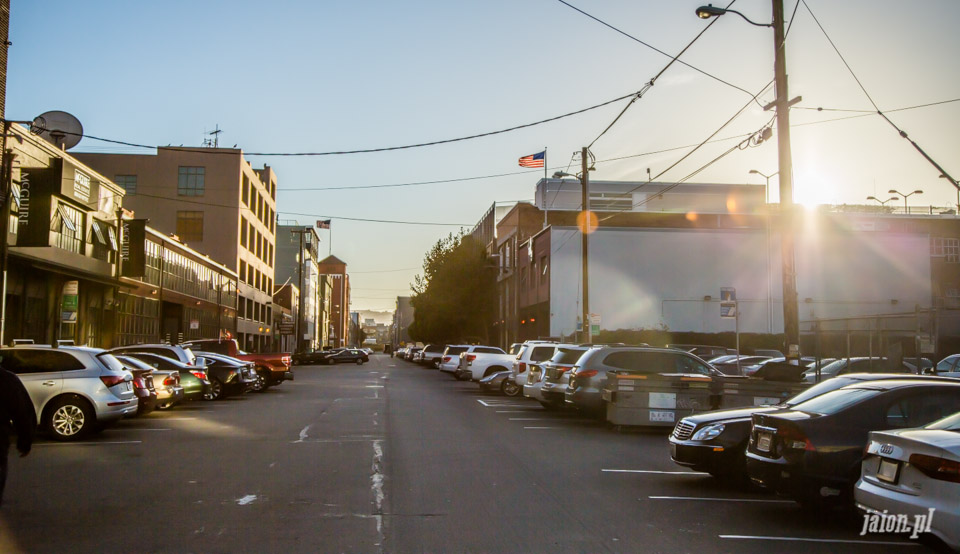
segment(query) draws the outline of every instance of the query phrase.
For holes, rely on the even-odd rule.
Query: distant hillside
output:
[[[376,323],[391,324],[393,317],[393,311],[358,310],[361,322],[372,318]]]

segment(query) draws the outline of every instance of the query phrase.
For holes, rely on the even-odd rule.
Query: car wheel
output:
[[[357,359],[355,363],[358,365],[362,365],[364,363],[362,359]]]
[[[80,397],[72,396],[66,396],[55,400],[48,408],[44,428],[55,441],[68,441],[77,440],[89,434],[95,426],[95,418],[93,410],[88,402]]]
[[[505,395],[509,397],[515,397],[519,395],[522,391],[521,387],[515,383],[512,379],[508,378],[503,381],[501,385],[501,392]]]
[[[262,392],[267,389],[265,377],[263,375],[262,370],[255,370],[255,381],[252,386],[251,390],[255,392]]]
[[[468,372],[458,372],[456,375],[457,380],[460,381],[466,381],[471,380],[472,376],[472,373]]]
[[[204,395],[204,400],[217,400],[223,398],[223,386],[220,380],[216,378],[212,378],[210,382],[211,384],[209,392]]]

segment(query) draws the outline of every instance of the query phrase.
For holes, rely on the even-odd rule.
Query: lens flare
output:
[[[592,234],[598,227],[599,222],[596,214],[590,210],[586,212],[580,212],[577,216],[577,226],[580,231],[585,234]]]

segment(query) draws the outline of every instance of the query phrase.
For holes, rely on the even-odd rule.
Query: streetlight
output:
[[[574,177],[580,180],[582,187],[582,218],[581,236],[582,258],[582,277],[583,285],[582,296],[583,300],[582,311],[582,336],[584,344],[592,342],[589,305],[588,238],[590,223],[589,198],[588,194],[589,182],[589,171],[595,168],[587,162],[591,156],[587,147],[583,147],[581,153],[582,169],[580,173],[576,175],[563,172],[555,172],[553,178]]]
[[[896,194],[904,198],[905,206],[905,212],[909,215],[909,210],[908,203],[907,199],[911,196],[915,194],[921,194],[924,192],[921,190],[916,190],[907,194],[904,194],[896,190],[892,189],[888,191],[891,194]]]
[[[886,203],[899,199],[896,197],[892,197],[886,200],[881,200],[878,198],[874,196],[869,196],[865,198],[868,200],[872,200],[876,201],[885,207]]]
[[[765,189],[765,202],[769,204],[769,197],[768,193],[769,189],[769,182],[770,178],[779,174],[779,171],[773,173],[769,175],[767,175],[755,169],[749,170],[749,174],[757,174],[765,178],[766,182]]]
[[[753,25],[773,28],[775,53],[774,63],[776,99],[763,109],[776,108],[776,122],[778,133],[778,165],[780,198],[781,246],[783,294],[784,330],[786,349],[786,356],[789,361],[796,361],[799,357],[799,318],[796,276],[793,222],[792,162],[790,140],[789,107],[800,101],[800,97],[789,99],[788,93],[786,65],[783,0],[772,0],[772,14],[773,20],[771,24],[756,23],[737,11],[714,7],[711,5],[698,7],[695,14],[702,19],[734,13]]]

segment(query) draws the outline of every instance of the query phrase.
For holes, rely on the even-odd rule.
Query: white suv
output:
[[[526,341],[521,347],[513,363],[512,372],[511,377],[516,385],[522,388],[526,383],[528,376],[527,372],[531,363],[547,361],[553,357],[559,345],[555,342],[549,341]]]
[[[127,415],[135,414],[139,405],[133,389],[133,376],[113,355],[102,349],[83,347],[64,346],[56,348],[46,345],[23,345],[0,349],[3,367],[18,376],[31,397],[41,431],[47,432],[53,439],[61,441],[78,440],[110,423],[118,421]]]

